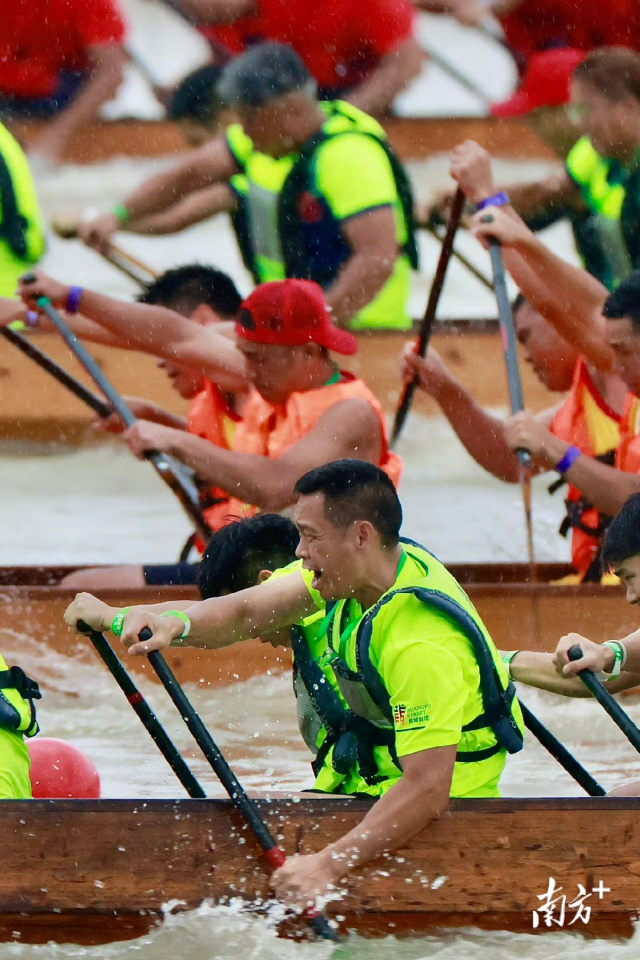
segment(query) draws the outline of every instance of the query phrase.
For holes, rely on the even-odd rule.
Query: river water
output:
[[[0,564],[171,561],[189,530],[174,500],[147,465],[137,462],[116,444],[80,451],[57,448],[40,449],[13,444],[0,450],[0,478],[5,495],[0,501]],[[425,543],[446,562],[526,559],[522,505],[518,489],[488,478],[462,450],[444,420],[413,418],[409,422],[399,450],[407,462],[401,492],[405,513],[404,533]],[[136,719],[125,707],[108,674],[44,649],[35,636],[22,636],[23,667],[58,675],[65,693],[48,689],[39,712],[44,734],[71,740],[90,755],[100,771],[103,797],[172,797],[181,794],[175,780]],[[276,674],[223,688],[188,690],[246,787],[291,792],[310,784],[309,757],[297,731],[289,676]],[[269,924],[227,908],[206,907],[194,912],[169,918],[164,926],[137,940],[100,947],[0,945],[0,958],[108,960],[171,960],[251,960],[325,960],[333,950],[326,944],[297,944],[277,940]],[[351,937],[341,956],[359,960],[382,960],[392,951],[397,960],[420,960],[427,957],[462,960],[472,955],[480,960],[573,958],[579,952],[585,960],[637,957],[639,942],[604,944],[559,931],[549,938],[468,931],[449,936],[398,942],[393,936],[374,942]],[[598,705],[525,691],[524,698],[607,787],[640,773],[640,764]],[[41,199],[47,215],[62,207],[111,204],[162,162],[119,160],[92,169],[67,168],[39,180]],[[231,272],[244,290],[249,286],[226,223],[221,220],[186,231],[177,241],[126,237],[126,246],[159,269],[194,260],[213,263]],[[135,292],[129,281],[80,245],[52,239],[43,267],[61,278],[128,298]],[[580,791],[537,745],[529,742],[525,753],[510,760],[502,785],[506,796],[573,796]],[[567,547],[556,535],[561,504],[547,495],[543,478],[535,482],[534,504],[536,551],[539,560],[566,559]],[[490,316],[494,304],[477,283],[453,263],[444,296],[443,316]],[[212,796],[221,792],[164,695],[155,685],[141,682],[144,693]],[[446,160],[436,158],[412,170],[419,192],[425,195],[446,182]],[[421,311],[437,253],[434,243],[423,240],[424,275],[415,282],[415,311]],[[538,174],[541,165],[501,165],[502,178]],[[549,233],[551,245],[571,256],[567,233],[561,227]],[[488,270],[486,256],[469,237],[460,242],[473,260]],[[640,706],[630,705],[631,714],[640,720]]]

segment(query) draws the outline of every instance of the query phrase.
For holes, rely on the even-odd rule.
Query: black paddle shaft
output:
[[[93,645],[149,734],[191,798],[196,799],[206,799],[205,792],[193,774],[142,694],[138,689],[111,646],[102,633],[92,630],[87,624],[80,621],[77,628],[89,637]]]
[[[61,315],[53,306],[48,297],[42,296],[37,299],[37,304],[49,318],[79,361],[106,397],[114,411],[118,413],[126,427],[131,427],[137,421],[132,412],[91,355],[70,328]],[[146,456],[151,462],[159,475],[172,490],[206,542],[209,538],[210,530],[200,508],[198,491],[195,485],[182,466],[171,458],[156,451],[150,451]],[[34,282],[37,278],[32,274],[27,274],[22,278],[24,283]]]
[[[160,652],[154,651],[148,654],[148,659],[188,728],[228,794],[233,804],[242,814],[264,852],[267,860],[272,868],[276,869],[284,864],[286,856],[271,833],[253,801],[248,796],[180,685]],[[319,937],[340,943],[340,936],[332,929],[325,916],[314,911],[305,911],[303,915]],[[147,627],[140,632],[139,639],[143,642],[152,638],[152,633]]]
[[[18,332],[7,327],[0,329],[0,333],[11,343],[43,369],[50,374],[101,417],[106,418],[112,413],[112,409],[104,401],[91,391],[87,389],[84,385]]]
[[[538,719],[526,706],[523,702],[519,700],[521,710],[526,727],[539,741],[544,748],[552,755],[569,775],[591,796],[604,796],[607,792],[576,759],[567,749]]]
[[[454,240],[461,219],[465,201],[465,193],[458,187],[454,198],[445,236],[443,240],[440,254],[423,319],[420,328],[417,346],[417,354],[423,358],[426,354],[434,324],[438,305],[444,284],[448,267],[453,251]],[[411,381],[405,384],[395,416],[390,443],[394,446],[401,432],[410,409],[415,391],[418,385],[418,378],[414,377]]]
[[[493,238],[489,238],[489,249],[493,272],[493,284],[498,307],[500,327],[506,362],[509,394],[512,414],[521,412],[524,408],[524,401],[518,363],[516,337],[512,311],[507,290],[504,264],[499,242]],[[527,470],[531,468],[531,456],[528,450],[518,449],[517,454],[521,467]]]
[[[586,669],[577,674],[587,688],[598,701],[636,750],[640,753],[640,730],[591,670]],[[583,651],[577,645],[570,648],[567,655],[572,662],[583,658]]]

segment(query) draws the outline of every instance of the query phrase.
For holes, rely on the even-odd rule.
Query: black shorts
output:
[[[197,578],[199,567],[199,563],[175,563],[171,564],[156,564],[143,566],[144,583],[149,586],[192,586],[197,584]]]

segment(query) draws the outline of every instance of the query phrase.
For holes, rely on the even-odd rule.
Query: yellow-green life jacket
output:
[[[255,151],[252,143],[239,125],[231,125],[226,132],[228,145],[247,182],[247,190],[235,190],[239,201],[232,219],[243,260],[257,283],[289,277],[311,279],[326,288],[334,281],[351,252],[338,221],[314,178],[314,159],[319,148],[330,139],[357,134],[371,137],[387,155],[396,184],[398,214],[402,221],[401,255],[413,268],[417,267],[418,258],[413,219],[413,200],[410,183],[403,168],[390,146],[383,128],[371,117],[347,103],[336,101],[319,104],[328,117],[320,131],[304,144],[299,153],[276,159]],[[404,328],[411,324],[406,311],[404,272],[402,276],[392,276],[380,293],[380,310],[385,316],[377,317],[369,304],[362,312],[362,322],[354,318],[353,326],[399,326]],[[307,212],[303,219],[301,204]],[[389,309],[393,300],[397,309]]]
[[[471,602],[455,579],[437,559],[419,544],[404,538],[401,542],[406,553],[418,563],[425,574],[412,585],[390,590],[370,609],[361,616],[351,631],[344,629],[349,609],[349,601],[343,600],[327,607],[329,648],[333,651],[331,661],[341,694],[350,709],[343,723],[343,732],[351,735],[361,774],[367,782],[375,783],[388,778],[389,758],[399,768],[395,744],[394,720],[389,694],[370,656],[372,639],[393,629],[393,617],[398,605],[418,601],[435,614],[426,641],[437,631],[442,631],[442,615],[455,624],[470,642],[470,656],[475,657],[480,679],[482,710],[463,725],[455,764],[483,764],[501,752],[516,753],[523,747],[523,722],[514,687],[497,650]],[[387,773],[380,773],[381,748],[387,748],[387,762],[381,763]],[[348,752],[349,744],[343,743],[344,751]],[[419,620],[424,631],[423,615]]]
[[[36,711],[32,700],[42,698],[37,683],[29,678],[20,667],[15,666],[8,668],[4,658],[0,655],[0,728],[17,733],[21,733],[28,737],[34,736],[39,730],[36,717]]]
[[[581,240],[582,254],[586,267],[590,262],[602,264],[597,272],[600,279],[609,289],[613,289],[633,271],[633,263],[625,237],[621,218],[625,194],[625,185],[612,179],[612,161],[599,155],[586,135],[576,143],[567,156],[566,167],[569,174],[580,190],[583,201],[591,212],[588,224],[581,226],[578,236]]]
[[[15,139],[4,126],[0,124],[0,296],[13,297],[19,277],[27,265],[35,263],[42,257],[45,249],[44,229],[34,184],[26,156]]]
[[[326,792],[337,792],[348,795],[359,794],[380,795],[379,784],[368,782],[359,774],[356,753],[356,745],[348,728],[350,711],[342,697],[331,664],[326,635],[326,611],[320,611],[300,624],[292,627],[293,669],[293,685],[296,698],[298,724],[301,735],[314,758],[311,765],[315,776],[315,789]]]

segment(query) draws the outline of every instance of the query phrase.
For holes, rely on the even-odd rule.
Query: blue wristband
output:
[[[480,201],[476,205],[476,211],[480,211],[489,206],[499,206],[508,205],[510,202],[509,196],[503,191],[501,191]]]
[[[555,466],[554,468],[559,474],[563,475],[568,471],[578,458],[582,455],[582,451],[575,446],[570,446],[561,459]]]
[[[79,303],[83,292],[83,288],[79,286],[71,286],[69,289],[66,305],[66,312],[73,315],[77,313],[79,308]]]

